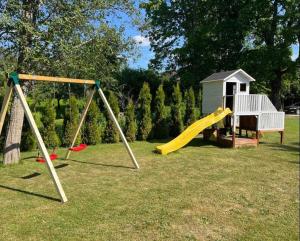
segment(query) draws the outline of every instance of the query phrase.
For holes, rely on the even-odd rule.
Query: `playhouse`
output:
[[[256,80],[241,69],[230,71],[215,73],[202,80],[201,83],[203,92],[202,105],[203,118],[197,121],[188,127],[179,136],[167,143],[156,147],[156,151],[161,154],[167,154],[177,150],[189,143],[192,139],[196,137],[202,132],[204,139],[214,140],[219,144],[226,147],[258,146],[260,134],[264,132],[279,132],[281,137],[281,143],[283,142],[284,124],[284,120],[285,116],[284,112],[278,112],[266,95],[258,94],[250,94],[250,83]],[[246,131],[246,135],[242,136],[244,130]],[[239,131],[237,136],[236,132],[237,128]],[[251,130],[252,136],[248,135]]]
[[[224,119],[225,128],[218,131],[217,141],[223,146],[239,147],[244,145],[257,146],[259,143],[259,134],[265,132],[279,132],[281,136],[281,144],[283,140],[284,124],[285,112],[278,112],[268,97],[262,94],[250,94],[250,83],[256,80],[241,69],[230,71],[215,73],[209,76],[200,82],[202,86],[203,92],[202,110],[204,115],[206,115],[212,112],[219,107],[228,108],[232,111],[231,117]],[[255,137],[248,138],[248,131],[252,131],[256,133]],[[208,130],[204,132],[204,138],[209,138],[209,133],[213,132]],[[247,135],[246,137],[242,137],[242,130],[246,130]],[[236,130],[239,130],[238,136],[236,136]],[[230,135],[226,135],[228,131]]]

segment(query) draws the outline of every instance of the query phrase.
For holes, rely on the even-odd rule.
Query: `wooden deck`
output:
[[[240,148],[241,147],[257,147],[259,143],[258,139],[254,138],[250,138],[238,137],[235,138],[235,146],[233,146],[232,136],[228,136],[224,137],[220,137],[218,140],[218,142],[221,146],[226,147]]]

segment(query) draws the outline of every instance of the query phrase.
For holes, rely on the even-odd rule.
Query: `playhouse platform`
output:
[[[232,136],[223,136],[225,137],[220,137],[218,140],[218,142],[221,146],[226,147],[240,148],[243,147],[257,147],[259,143],[259,140],[255,138],[237,137],[236,136],[234,142]]]

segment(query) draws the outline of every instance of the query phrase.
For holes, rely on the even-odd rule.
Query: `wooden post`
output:
[[[260,131],[256,130],[256,135],[257,143],[257,147],[259,144],[259,132]]]
[[[101,88],[98,88],[98,90],[99,94],[107,109],[109,113],[111,120],[113,121],[119,132],[124,145],[126,147],[128,154],[129,154],[136,169],[139,169],[139,166],[131,149],[128,143],[116,118],[105,96]]]
[[[27,118],[32,130],[35,135],[36,139],[38,140],[38,144],[41,151],[46,161],[47,166],[52,178],[58,193],[60,196],[61,200],[63,203],[67,202],[67,197],[66,197],[63,189],[52,162],[50,159],[49,155],[42,138],[29,107],[27,103],[26,99],[21,88],[19,84],[15,84],[14,87],[17,94],[20,99],[21,103],[23,107]]]
[[[71,146],[69,147],[71,148],[73,147],[76,141],[76,140],[81,128],[86,116],[91,103],[94,95],[95,93],[95,89],[94,87],[90,94],[88,98],[88,100],[84,109],[83,113],[82,113],[80,121],[77,129],[74,135]],[[65,157],[65,159],[68,159],[71,153],[70,149],[68,149],[68,151]]]
[[[233,118],[232,133],[232,145],[234,149],[236,146],[236,117],[233,113]]]
[[[284,142],[284,131],[280,131],[280,144],[283,144]]]
[[[2,132],[2,130],[4,123],[8,108],[10,99],[11,99],[12,94],[13,90],[12,85],[11,87],[10,83],[6,90],[6,93],[4,97],[1,109],[0,120],[0,136]]]

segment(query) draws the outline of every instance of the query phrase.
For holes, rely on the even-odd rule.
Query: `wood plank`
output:
[[[114,123],[117,128],[122,140],[125,147],[132,160],[133,163],[136,169],[139,169],[139,166],[137,161],[127,141],[125,136],[124,135],[120,126],[112,110],[101,88],[98,89],[99,94],[107,109],[109,113],[109,115],[111,119]]]
[[[78,126],[73,138],[72,143],[70,147],[70,148],[74,147],[76,140],[81,128],[87,114],[89,108],[94,96],[95,92],[95,88],[94,87],[90,94],[87,102],[83,112],[81,116],[81,118]],[[68,159],[71,153],[70,149],[68,149],[68,151],[65,157],[65,159]]]
[[[3,126],[4,124],[5,118],[8,110],[9,102],[11,98],[13,90],[13,88],[14,87],[10,86],[8,87],[7,87],[5,95],[3,101],[1,109],[0,118],[0,134],[1,136]]]
[[[64,83],[84,84],[93,85],[95,84],[95,80],[73,79],[75,78],[54,77],[48,76],[33,75],[25,74],[20,74],[18,75],[20,80],[24,80],[39,81],[53,82]]]
[[[38,142],[38,145],[46,161],[47,166],[57,191],[60,196],[61,200],[63,203],[67,202],[67,197],[66,197],[63,189],[52,162],[50,159],[49,155],[42,138],[29,107],[27,103],[26,99],[21,88],[19,84],[17,84],[14,86],[16,93],[17,93],[25,112],[25,114],[33,132]]]

